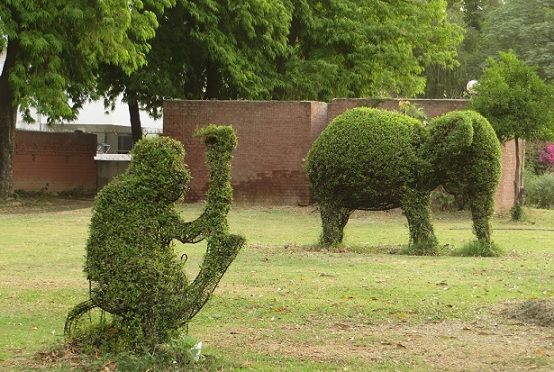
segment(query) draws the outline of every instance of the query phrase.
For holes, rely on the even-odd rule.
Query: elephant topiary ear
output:
[[[429,131],[429,136],[428,151],[432,154],[435,159],[441,159],[454,157],[459,155],[469,148],[473,142],[473,137],[474,133],[472,115],[466,111],[453,111],[434,119],[430,122],[428,127]]]

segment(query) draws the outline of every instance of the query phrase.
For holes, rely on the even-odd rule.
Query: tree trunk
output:
[[[129,113],[130,115],[131,129],[133,141],[134,144],[139,141],[142,137],[142,129],[141,125],[140,112],[138,102],[135,97],[131,98],[129,96],[127,100],[128,102]]]
[[[15,102],[14,92],[8,79],[10,71],[15,65],[18,46],[13,40],[8,40],[6,59],[4,65],[2,73],[0,76],[0,199],[7,199],[13,192],[13,180],[12,176],[13,170],[13,155],[15,143],[15,132],[17,116],[17,106]]]
[[[218,69],[216,64],[209,60],[208,60],[206,64],[206,88],[204,96],[205,100],[215,99],[219,97],[218,90],[218,82],[219,76]]]
[[[522,197],[521,188],[521,164],[520,159],[519,142],[519,138],[516,136],[514,140],[515,144],[515,149],[516,163],[515,168],[514,191],[514,206],[521,206],[522,204],[521,195]]]

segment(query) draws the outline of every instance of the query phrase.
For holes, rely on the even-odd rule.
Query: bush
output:
[[[539,156],[538,161],[545,166],[547,171],[552,171],[554,166],[554,144],[550,143],[549,142],[542,150],[539,154]]]
[[[544,175],[527,177],[526,182],[526,204],[539,208],[548,209],[554,208],[554,173],[545,173]]]
[[[164,343],[178,334],[179,330],[201,309],[244,243],[243,237],[228,234],[226,217],[232,200],[230,173],[231,152],[236,145],[236,137],[230,127],[209,126],[198,133],[205,137],[211,183],[205,212],[194,222],[183,222],[175,209],[175,202],[184,194],[190,175],[184,164],[184,149],[178,141],[163,137],[140,140],[132,150],[132,160],[127,172],[102,189],[95,200],[86,250],[86,261],[84,270],[91,285],[90,298],[70,311],[66,324],[66,332],[71,340],[72,327],[78,319],[96,307],[112,315],[113,322],[105,330],[117,330],[133,350],[152,350],[156,344]],[[208,247],[200,272],[191,284],[183,271],[184,262],[176,256],[171,242],[175,238],[187,244],[207,239]]]

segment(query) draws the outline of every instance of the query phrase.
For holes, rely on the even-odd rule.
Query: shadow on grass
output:
[[[297,246],[302,250],[312,252],[345,253],[368,254],[384,254],[399,255],[418,256],[422,257],[429,256],[433,257],[442,256],[469,257],[498,257],[504,254],[503,250],[496,244],[484,245],[476,240],[463,245],[462,247],[457,248],[449,244],[438,245],[433,252],[426,254],[421,254],[421,250],[409,245],[379,245],[375,246],[367,245],[356,245],[350,246],[342,245],[335,247],[324,247],[318,244],[314,244]]]
[[[7,200],[0,200],[0,214],[8,215],[11,214],[31,214],[70,211],[92,207],[94,197],[85,195],[56,195],[37,193],[27,193],[17,195]]]

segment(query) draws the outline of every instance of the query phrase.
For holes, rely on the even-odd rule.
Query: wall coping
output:
[[[95,161],[131,161],[131,155],[127,154],[97,154],[94,158]]]

